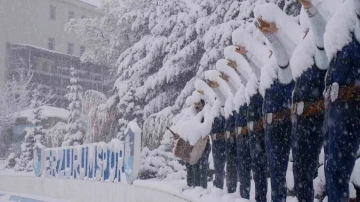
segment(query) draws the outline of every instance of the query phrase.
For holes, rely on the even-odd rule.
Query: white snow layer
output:
[[[355,29],[357,19],[356,14],[354,7],[355,6],[353,0],[346,0],[337,10],[331,18],[328,23],[326,27],[326,31],[324,35],[324,46],[327,53],[329,60],[331,60],[337,52],[341,50],[345,45],[349,44],[352,40],[352,33]]]
[[[58,118],[63,120],[67,120],[69,116],[70,112],[67,110],[66,109],[49,106],[42,106],[41,109],[41,117],[54,118]],[[24,110],[16,113],[16,117],[19,118],[27,118],[31,115],[33,111],[32,109],[27,109],[29,110]]]

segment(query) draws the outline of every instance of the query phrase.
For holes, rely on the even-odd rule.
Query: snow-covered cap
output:
[[[287,15],[276,5],[272,3],[265,3],[267,4],[262,4],[255,7],[254,12],[255,18],[257,19],[261,19],[268,22],[272,22],[276,23],[276,27],[278,28],[280,32],[287,35],[292,41],[293,43],[298,44],[300,43],[303,37],[303,32],[301,28],[297,23],[294,18],[291,17]]]
[[[262,64],[259,66],[261,67],[267,62],[269,57],[270,51],[267,47],[258,40],[256,39],[249,33],[244,29],[242,28],[237,28],[232,34],[232,43],[236,46],[242,46],[246,48],[246,50],[259,59],[259,60]]]
[[[240,78],[236,71],[231,67],[229,65],[229,61],[225,59],[221,59],[217,61],[216,65],[216,69],[220,72],[228,76],[230,79],[231,84],[235,86],[237,88],[239,88],[242,83]]]
[[[253,71],[246,59],[240,54],[236,52],[236,46],[231,45],[231,46],[226,47],[224,50],[224,54],[226,59],[231,60],[231,62],[235,62],[236,64],[236,70],[247,80],[242,83],[246,83]]]
[[[215,103],[216,97],[216,95],[214,91],[207,85],[205,81],[201,80],[196,80],[194,85],[197,92],[203,95],[203,97],[204,101],[209,103],[211,104]]]

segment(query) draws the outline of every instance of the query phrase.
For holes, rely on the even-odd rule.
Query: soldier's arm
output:
[[[312,3],[306,0],[303,0],[303,2],[307,2],[307,4],[303,4],[305,10],[308,16],[310,28],[314,35],[316,46],[317,48],[315,54],[315,60],[316,66],[320,69],[324,69],[322,70],[328,69],[329,65],[328,59],[324,50],[324,35],[325,31],[326,23],[323,17],[321,16],[316,7],[311,4]]]
[[[274,33],[268,32],[270,33],[265,34],[266,38],[268,39],[270,43],[269,44],[271,48],[272,49],[278,64],[279,68],[279,81],[284,84],[289,84],[292,80],[292,76],[291,69],[289,65],[289,58],[284,47],[281,43],[276,34]]]

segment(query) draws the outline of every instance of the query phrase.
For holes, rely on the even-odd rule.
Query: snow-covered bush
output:
[[[174,138],[170,132],[166,132],[160,146],[156,149],[150,150],[146,147],[142,149],[140,167],[139,178],[142,179],[156,178],[161,179],[183,179],[186,177],[185,166],[180,163],[173,153],[172,150],[174,142]]]
[[[85,124],[83,120],[81,111],[82,107],[81,105],[82,103],[82,87],[78,84],[78,80],[76,76],[76,71],[74,67],[71,67],[70,70],[71,77],[70,80],[70,84],[67,88],[69,92],[65,96],[69,101],[70,102],[68,108],[70,112],[69,118],[68,119],[68,123],[66,127],[67,132],[65,136],[63,141],[62,146],[68,146],[79,145],[83,144],[86,130],[85,128]]]
[[[164,138],[163,136],[167,130],[166,127],[170,127],[172,125],[172,121],[173,115],[171,111],[171,107],[168,107],[157,113],[151,115],[146,119],[144,123],[143,130],[142,145],[148,147],[148,149],[152,150],[159,147]]]
[[[7,169],[14,169],[16,164],[16,157],[14,153],[10,153],[5,162],[4,168]]]
[[[58,122],[56,125],[48,130],[45,136],[46,144],[45,144],[46,146],[51,148],[56,147],[60,147],[64,139],[64,137],[67,131],[66,130],[66,124],[62,122]]]

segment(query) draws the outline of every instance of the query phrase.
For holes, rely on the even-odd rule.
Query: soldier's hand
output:
[[[245,47],[239,45],[237,46],[236,47],[236,52],[244,56],[246,56],[247,51]]]
[[[228,64],[227,65],[232,68],[235,69],[237,68],[237,65],[235,61],[229,60],[228,59]]]
[[[275,33],[279,30],[278,29],[275,23],[273,22],[268,22],[263,20],[259,18],[258,20],[259,22],[259,27],[258,27],[260,31],[264,34],[271,33]]]
[[[209,138],[208,134],[207,136],[202,139],[205,141],[207,141]]]
[[[303,5],[304,9],[308,9],[308,8],[312,7],[312,4],[310,0],[299,0],[299,2]]]

